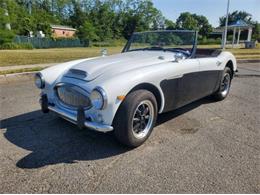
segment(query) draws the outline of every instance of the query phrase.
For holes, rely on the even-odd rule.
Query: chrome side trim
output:
[[[101,132],[108,132],[113,130],[113,128],[112,126],[98,123],[89,121],[85,121],[84,124],[85,127],[87,128]],[[68,113],[57,107],[55,107],[49,106],[48,109],[56,113],[64,118],[69,121],[75,124],[77,124],[77,116],[70,113]]]

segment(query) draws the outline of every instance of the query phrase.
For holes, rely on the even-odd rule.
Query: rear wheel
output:
[[[225,67],[222,78],[218,91],[213,94],[214,99],[216,99],[218,101],[225,99],[228,96],[230,89],[232,77],[232,73],[229,67]]]
[[[115,117],[113,124],[115,130],[114,132],[117,139],[122,143],[126,145],[131,147],[135,147],[139,146],[144,143],[151,133],[155,124],[157,117],[157,104],[156,99],[152,93],[146,90],[136,90],[138,91],[131,92],[125,99],[120,106],[118,111]]]

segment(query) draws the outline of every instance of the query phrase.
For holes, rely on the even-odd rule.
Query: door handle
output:
[[[218,66],[219,66],[223,63],[221,61],[217,61],[216,64]]]

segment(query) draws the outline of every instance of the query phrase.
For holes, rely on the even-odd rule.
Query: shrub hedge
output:
[[[2,43],[4,44],[0,45],[0,49],[7,49],[11,50],[20,49],[33,49],[33,48],[32,44],[28,43],[15,43],[11,42],[9,43]]]

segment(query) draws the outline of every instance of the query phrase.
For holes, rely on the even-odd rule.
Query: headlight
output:
[[[45,85],[45,82],[41,73],[36,73],[34,78],[35,84],[39,89],[43,89]]]
[[[105,108],[107,104],[107,97],[105,92],[102,88],[98,87],[96,88],[92,91],[90,96],[91,102],[92,104],[95,109],[101,110]]]

